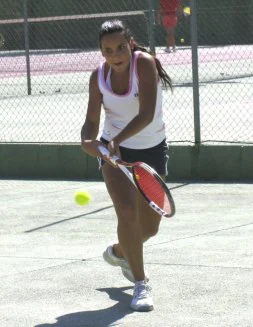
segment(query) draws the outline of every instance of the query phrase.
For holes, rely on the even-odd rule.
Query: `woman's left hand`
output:
[[[120,157],[120,154],[119,145],[116,140],[112,139],[114,140],[112,140],[108,143],[107,147],[110,152],[111,155],[118,155],[116,156]]]

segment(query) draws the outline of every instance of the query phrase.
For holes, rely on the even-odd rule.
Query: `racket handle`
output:
[[[137,187],[136,186],[132,173],[123,165],[117,163],[117,162],[119,159],[119,157],[115,155],[111,156],[109,150],[105,147],[101,145],[99,145],[98,148],[102,155],[107,156],[108,156],[110,161],[115,165],[119,167],[119,168],[129,179],[135,187]]]
[[[117,165],[116,161],[119,160],[119,159],[120,158],[115,155],[111,156],[109,150],[105,147],[101,145],[98,146],[100,152],[101,152],[102,155],[107,156],[108,156],[110,160],[113,164]]]

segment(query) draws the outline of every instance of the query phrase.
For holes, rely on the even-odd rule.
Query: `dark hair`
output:
[[[101,26],[99,33],[99,44],[101,48],[101,41],[104,35],[112,34],[116,32],[123,32],[124,36],[126,37],[127,41],[130,41],[133,37],[129,29],[124,25],[122,21],[115,19],[116,20],[105,21]],[[168,87],[172,90],[172,84],[171,79],[165,70],[162,66],[160,61],[149,51],[144,47],[139,45],[134,39],[134,45],[133,51],[135,51],[140,50],[140,51],[148,53],[153,56],[154,59],[156,64],[157,70],[163,86],[167,89]]]

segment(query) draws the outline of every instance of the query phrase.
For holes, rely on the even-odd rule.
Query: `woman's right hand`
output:
[[[102,142],[101,142],[97,140],[83,140],[81,145],[83,150],[89,155],[93,157],[101,156],[101,154],[98,148],[101,145],[103,145]]]

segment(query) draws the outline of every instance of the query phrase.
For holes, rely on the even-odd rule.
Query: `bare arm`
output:
[[[137,67],[139,79],[139,112],[129,123],[110,143],[109,148],[112,153],[117,152],[119,144],[123,141],[133,136],[139,132],[151,123],[153,119],[155,111],[157,91],[157,81],[158,79],[156,65],[153,57],[149,54],[143,53],[139,59],[138,57]]]
[[[90,155],[93,156],[98,156],[99,154],[97,147],[100,143],[100,142],[96,140],[98,134],[100,121],[101,108],[102,96],[98,87],[97,75],[97,71],[94,71],[90,77],[89,88],[89,99],[87,112],[85,121],[82,127],[81,132],[81,139],[82,149]]]

